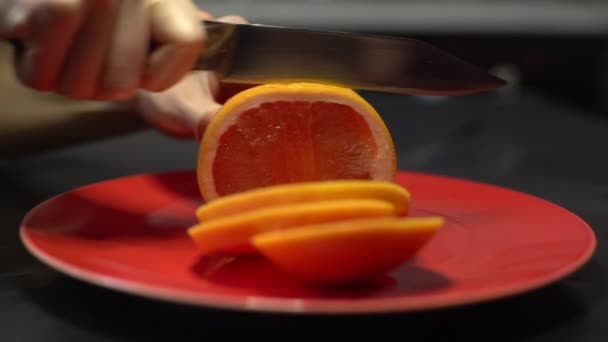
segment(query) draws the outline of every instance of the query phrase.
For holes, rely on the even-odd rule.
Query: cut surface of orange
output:
[[[381,117],[373,107],[359,95],[350,89],[314,83],[294,83],[290,84],[269,84],[253,87],[243,91],[230,98],[215,115],[205,131],[200,142],[197,163],[198,182],[202,197],[208,202],[222,196],[262,187],[287,183],[343,179],[367,179],[393,181],[396,173],[396,157],[392,138]]]
[[[419,217],[399,218],[389,217],[387,218],[367,218],[295,227],[288,230],[268,232],[255,235],[252,239],[252,244],[261,254],[286,272],[308,282],[317,283],[345,283],[368,279],[387,272],[403,263],[416,254],[430,239],[443,224],[443,219],[439,217]]]
[[[390,216],[395,214],[395,207],[390,203],[382,200],[364,199],[357,199],[353,200],[347,199],[281,205],[264,208],[244,213],[202,222],[190,228],[188,233],[198,248],[205,254],[239,254],[255,252],[255,249],[251,248],[250,241],[253,236],[260,233],[285,229],[296,226],[322,223],[357,218]]]
[[[200,206],[196,212],[197,219],[202,222],[213,219],[225,217],[272,206],[289,204],[304,203],[342,199],[375,199],[387,201],[394,206],[396,215],[407,215],[409,208],[410,193],[405,189],[394,182],[365,180],[336,180],[332,181],[293,183],[259,188],[225,196]]]

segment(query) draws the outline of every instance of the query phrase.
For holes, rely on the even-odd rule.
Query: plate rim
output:
[[[332,299],[330,303],[316,299],[297,299],[250,296],[246,299],[242,297],[207,295],[197,291],[173,289],[108,276],[74,266],[57,258],[36,247],[34,243],[27,234],[26,222],[40,207],[68,193],[122,179],[152,176],[185,176],[189,174],[195,175],[193,168],[172,171],[144,172],[109,178],[75,187],[49,197],[29,209],[19,224],[19,237],[26,250],[33,256],[47,266],[60,273],[83,282],[117,292],[163,302],[204,308],[263,313],[299,314],[314,315],[349,315],[407,313],[452,308],[490,302],[517,296],[543,288],[567,277],[577,271],[590,261],[597,249],[597,237],[590,225],[578,215],[562,206],[534,195],[517,190],[485,182],[441,174],[412,171],[399,169],[396,174],[435,178],[493,188],[494,190],[511,192],[541,202],[565,213],[577,220],[588,235],[590,243],[578,259],[571,261],[569,265],[556,270],[552,274],[523,285],[513,285],[497,290],[485,290],[473,296],[461,297],[449,300],[439,298],[431,301],[427,299],[418,304],[415,302],[403,303],[404,299],[387,297],[382,300],[374,298],[375,303],[382,301],[382,304],[370,304],[364,300],[356,303],[342,299]],[[335,304],[340,302],[347,304],[348,310]]]

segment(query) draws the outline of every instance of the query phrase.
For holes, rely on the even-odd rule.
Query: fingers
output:
[[[145,67],[150,42],[150,24],[147,16],[148,6],[145,1],[126,0],[120,2],[119,9],[112,32],[112,39],[107,54],[107,58],[103,76],[99,81],[101,90],[102,98],[128,99],[132,97],[140,86]]]
[[[217,100],[220,84],[212,73],[197,73],[198,77],[190,78],[184,84],[194,84],[195,79],[205,80],[188,90],[179,85],[204,48],[206,35],[201,25],[201,20],[213,18],[210,14],[196,9],[191,0],[39,0],[33,1],[11,0],[0,0],[0,35],[18,39],[22,44],[16,63],[17,74],[23,83],[35,89],[56,92],[75,99],[92,99],[121,100],[134,97],[138,89],[146,90],[156,93],[167,90],[183,94],[180,99],[184,104],[180,121],[190,127],[197,127],[201,121],[219,108]],[[241,16],[230,15],[216,20],[235,23],[247,23]],[[150,52],[151,41],[159,48]]]
[[[63,72],[59,93],[77,99],[121,100],[132,98],[138,89],[142,88],[153,91],[163,90],[175,84],[189,69],[201,49],[203,35],[198,26],[198,14],[195,9],[185,5],[189,1],[117,0],[99,0],[91,2],[86,21],[75,40]],[[148,56],[151,38],[160,43],[160,49]]]
[[[199,141],[213,117],[221,107],[219,100],[224,90],[214,73],[205,71],[190,72],[176,84],[161,92],[154,92],[142,91],[138,93],[138,105],[141,115],[146,121],[159,130],[171,136],[178,138],[195,139]],[[234,23],[246,23],[245,19],[239,16],[233,15],[219,18],[216,20]],[[208,13],[198,11],[199,20],[206,19],[213,19]]]
[[[77,99],[93,99],[99,96],[98,82],[102,74],[109,45],[112,38],[112,27],[114,23],[114,18],[118,10],[117,2],[112,0],[107,1],[88,1],[85,15],[87,20],[83,22],[81,27],[74,39],[62,71],[61,78],[58,85],[58,92],[66,96]]]
[[[188,88],[184,88],[178,97],[185,110],[182,110],[184,124],[196,133],[206,126],[212,116],[218,111],[221,106],[215,99],[217,91],[217,80],[212,73],[206,72],[199,72],[188,76],[191,80],[193,86]]]
[[[199,13],[190,1],[159,1],[152,5],[149,11],[150,29],[151,38],[161,46],[151,54],[148,60],[144,77],[144,88],[151,91],[161,91],[167,89],[181,79],[189,70],[203,49],[205,36],[200,24]]]
[[[198,72],[187,75],[175,86],[158,95],[152,95],[157,108],[148,107],[144,114],[146,119],[160,130],[176,138],[200,140],[212,118],[222,106],[218,100],[224,92],[215,74],[211,72]],[[220,21],[238,24],[247,22],[242,16],[230,15],[214,19]],[[200,20],[213,20],[214,18],[204,11],[198,11]]]
[[[198,11],[190,0],[39,0],[33,1],[11,0],[1,0],[0,6],[3,10],[0,14],[0,35],[6,39],[17,39],[22,46],[16,54],[16,71],[22,83],[35,89],[45,91],[54,91],[69,97],[79,99],[126,99],[134,96],[137,89],[144,89],[157,92],[167,89],[176,83],[188,72],[203,48],[205,36],[200,24],[202,12]],[[149,48],[152,40],[160,47],[150,53]]]
[[[84,8],[81,2],[77,0],[48,0],[43,2],[34,10],[28,13],[28,27],[27,34],[22,51],[17,55],[17,75],[24,84],[40,91],[49,91],[55,89],[57,79],[62,69],[67,51],[83,17]]]
[[[141,116],[150,124],[166,134],[179,138],[185,138],[190,139],[198,137],[198,133],[203,131],[212,115],[221,107],[214,99],[214,85],[216,81],[211,73],[199,71],[188,74],[174,86],[162,92],[139,91],[136,102]]]

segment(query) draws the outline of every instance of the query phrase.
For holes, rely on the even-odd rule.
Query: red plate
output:
[[[445,217],[447,223],[416,258],[383,278],[365,285],[330,289],[306,287],[297,283],[260,258],[239,259],[202,257],[186,235],[184,230],[195,222],[194,211],[201,203],[194,172],[136,175],[89,185],[51,198],[31,210],[21,224],[21,238],[28,250],[51,267],[81,280],[128,293],[176,302],[243,310],[316,313],[346,313],[408,311],[450,306],[490,300],[531,290],[558,280],[573,272],[589,259],[596,247],[596,239],[589,226],[573,214],[555,205],[531,196],[493,186],[463,180],[413,173],[399,172],[397,181],[412,192],[412,215],[438,214]]]

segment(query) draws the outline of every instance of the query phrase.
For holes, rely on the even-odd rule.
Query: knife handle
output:
[[[194,70],[205,70],[214,71],[220,74],[224,74],[228,70],[236,42],[237,36],[236,25],[223,23],[218,21],[204,20],[201,24],[206,33],[206,44],[198,59],[192,68]]]
[[[235,25],[214,21],[201,21],[202,28],[206,33],[206,38],[205,45],[191,69],[194,70],[201,70],[214,71],[222,74],[228,69],[236,39],[236,34]],[[150,52],[157,48],[158,44],[151,42],[150,47]]]

